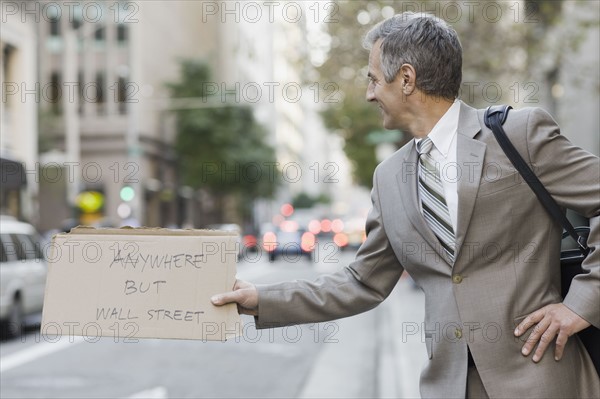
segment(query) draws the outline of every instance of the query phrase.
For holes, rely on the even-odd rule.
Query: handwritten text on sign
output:
[[[56,236],[53,243],[56,247],[54,259],[50,259],[50,273],[47,285],[44,318],[69,322],[75,321],[94,322],[100,326],[103,333],[113,323],[120,320],[136,323],[139,327],[140,337],[200,338],[204,334],[202,325],[220,323],[229,333],[236,328],[227,326],[240,321],[236,309],[215,308],[210,301],[211,295],[231,289],[235,280],[236,244],[235,237],[230,235],[203,236],[199,235],[165,236],[148,235],[117,237],[111,235],[67,234]]]

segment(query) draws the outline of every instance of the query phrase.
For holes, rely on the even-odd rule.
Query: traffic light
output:
[[[123,219],[129,218],[132,214],[132,208],[130,204],[134,199],[136,194],[135,190],[132,186],[126,185],[121,188],[121,189],[119,194],[120,198],[123,202],[118,206],[117,210],[117,214]]]
[[[129,186],[123,186],[120,191],[120,197],[122,201],[128,202],[132,201],[135,197],[135,191],[133,187]]]
[[[86,190],[88,191],[83,191],[78,194],[75,200],[76,206],[76,210],[78,214],[78,223],[86,225],[91,225],[102,219],[103,215],[104,199],[105,201],[104,195],[102,192],[94,190]]]
[[[101,192],[95,191],[82,191],[76,198],[76,203],[82,213],[90,214],[100,212],[104,203],[104,196]]]

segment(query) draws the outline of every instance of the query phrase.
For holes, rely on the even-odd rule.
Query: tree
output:
[[[301,192],[294,197],[292,201],[292,206],[296,209],[308,209],[318,204],[329,204],[332,200],[325,194],[321,194],[316,196],[312,196],[304,192]]]
[[[353,171],[356,182],[370,188],[373,171],[378,161],[375,155],[375,146],[368,138],[371,133],[381,129],[381,119],[375,107],[365,101],[368,52],[361,47],[364,35],[376,23],[392,15],[406,11],[429,12],[447,21],[458,32],[463,48],[463,84],[459,97],[468,104],[479,107],[503,103],[512,103],[520,106],[551,105],[541,91],[551,87],[557,76],[564,47],[575,47],[588,22],[569,28],[562,28],[563,1],[549,1],[528,0],[524,2],[447,2],[433,1],[403,2],[378,0],[374,1],[337,1],[338,8],[333,23],[324,24],[330,37],[330,47],[326,61],[317,70],[321,81],[336,82],[342,100],[323,111],[324,122],[328,128],[338,133],[346,140],[344,150],[354,167]],[[399,147],[411,138],[402,134],[395,144]],[[557,40],[548,40],[549,32]],[[587,7],[583,2],[576,7]]]
[[[276,187],[276,173],[272,173],[272,165],[276,163],[274,149],[266,143],[266,132],[254,119],[253,110],[249,107],[235,105],[219,104],[215,107],[177,111],[177,134],[175,148],[178,155],[180,175],[185,185],[206,190],[215,204],[216,221],[223,221],[225,199],[233,199],[236,204],[238,215],[245,220],[251,218],[252,205],[257,198],[272,198]],[[181,77],[179,82],[167,84],[174,98],[199,98],[206,99],[206,104],[214,103],[206,91],[206,82],[210,82],[210,71],[207,65],[198,61],[186,60],[181,63]]]
[[[368,52],[361,47],[362,38],[370,26],[362,26],[357,23],[357,16],[360,11],[375,7],[381,8],[380,2],[351,1],[349,2],[339,2],[339,11],[335,15],[336,22],[331,23],[326,25],[331,39],[331,46],[327,59],[323,65],[317,69],[322,81],[333,82],[339,87],[341,101],[323,111],[322,115],[325,125],[342,136],[345,141],[344,150],[351,163],[355,182],[366,187],[370,187],[372,183],[372,176],[374,169],[378,162],[375,151],[375,145],[368,141],[368,133],[381,129],[381,118],[375,107],[365,101],[365,94],[367,86],[366,69],[368,62]]]

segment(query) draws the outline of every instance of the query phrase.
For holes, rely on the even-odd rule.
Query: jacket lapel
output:
[[[471,218],[482,175],[486,147],[485,143],[474,139],[481,129],[477,110],[461,102],[460,114],[457,132],[457,163],[460,168],[461,176],[458,182],[458,207],[456,241],[456,248],[455,252],[458,258]]]

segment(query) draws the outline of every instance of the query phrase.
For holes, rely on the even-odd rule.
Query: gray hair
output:
[[[455,99],[458,95],[462,78],[462,48],[455,30],[449,26],[442,20],[430,14],[422,13],[405,12],[387,19],[379,23],[368,32],[362,45],[369,51],[378,40],[382,38],[381,53],[381,68],[387,83],[394,81],[402,65],[406,63],[412,65],[416,71],[416,87],[424,93],[449,99]]]

